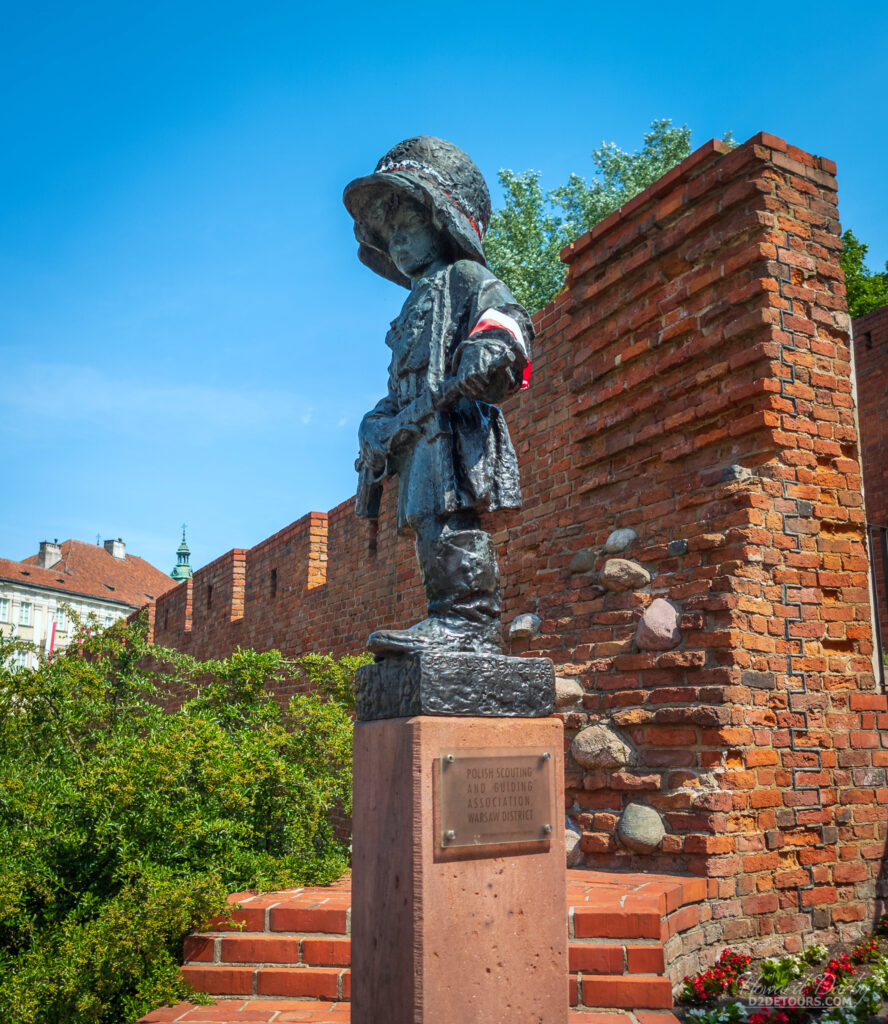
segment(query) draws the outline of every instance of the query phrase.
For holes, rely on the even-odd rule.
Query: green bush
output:
[[[286,714],[268,692],[285,683],[292,669],[277,652],[237,651],[225,661],[202,662],[147,645],[144,626],[121,623],[96,633],[34,670],[11,667],[11,655],[22,642],[0,638],[0,1020],[28,1024],[120,1024],[189,994],[177,973],[184,936],[224,909],[229,892],[252,888],[267,889],[333,881],[347,866],[347,850],[333,835],[327,812],[335,804],[351,810],[351,682],[359,659],[305,658],[298,664],[319,690],[293,699]],[[187,697],[181,709],[169,713],[160,706],[163,683],[185,686]]]

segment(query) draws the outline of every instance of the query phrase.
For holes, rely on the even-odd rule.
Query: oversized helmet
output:
[[[344,190],[344,203],[354,219],[360,260],[381,276],[409,288],[411,283],[395,266],[389,254],[388,243],[373,212],[378,208],[378,200],[394,194],[406,194],[417,200],[431,212],[435,222],[449,238],[459,258],[467,258],[487,266],[481,243],[490,221],[491,205],[488,187],[479,169],[467,154],[450,142],[431,136],[419,136],[402,141],[383,156],[373,174],[353,180]]]

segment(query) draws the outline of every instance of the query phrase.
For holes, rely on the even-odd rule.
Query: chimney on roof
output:
[[[61,559],[61,550],[57,540],[53,542],[43,541],[40,544],[38,558],[38,565],[40,568],[49,569],[55,566]]]
[[[119,538],[115,540],[104,540],[104,549],[115,558],[119,560],[125,560],[125,543]]]

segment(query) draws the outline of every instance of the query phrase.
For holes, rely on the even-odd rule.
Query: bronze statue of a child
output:
[[[378,658],[434,649],[495,653],[500,651],[500,593],[493,543],[480,524],[479,511],[520,507],[521,499],[516,456],[498,402],[521,385],[530,362],[531,319],[506,286],[487,270],[481,242],[490,218],[490,195],[480,171],[466,154],[448,142],[427,136],[407,139],[386,153],[372,175],[358,179],[345,188],[344,201],[354,219],[360,259],[377,273],[410,289],[410,294],[385,339],[392,352],[387,394],[361,423],[357,515],[371,519],[378,515],[380,482],[386,474],[399,476],[397,519],[399,532],[412,529],[428,604],[428,617],[407,630],[377,630],[367,645]]]

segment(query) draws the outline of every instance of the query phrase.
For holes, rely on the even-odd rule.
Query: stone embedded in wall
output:
[[[629,850],[639,853],[653,853],[660,845],[666,831],[659,813],[654,809],[643,804],[629,803],[624,810],[617,825],[617,835],[621,843]]]
[[[636,629],[636,642],[640,651],[665,651],[676,647],[683,639],[679,626],[679,611],[664,598],[656,598],[644,611]]]
[[[617,592],[638,589],[643,587],[650,583],[651,575],[645,568],[636,562],[618,558],[612,558],[607,561],[601,574],[601,583],[608,591]]]
[[[722,472],[721,478],[723,482],[744,481],[748,481],[754,476],[753,472],[749,468],[735,464],[725,468]]]
[[[541,627],[541,619],[536,615],[532,613],[525,613],[517,616],[510,624],[509,633],[510,639],[525,638],[532,638],[538,635]]]
[[[561,708],[581,705],[585,691],[583,687],[577,680],[556,675],[555,682],[555,704],[556,708]]]
[[[584,549],[576,554],[571,561],[569,565],[569,572],[573,575],[585,574],[594,571],[597,560],[597,556],[595,552],[589,549]]]
[[[634,754],[632,749],[614,730],[604,723],[598,723],[580,731],[571,742],[570,752],[575,761],[583,767],[591,769],[622,768],[632,763]]]
[[[625,550],[637,539],[637,534],[632,528],[620,528],[613,531],[608,537],[605,543],[605,552],[609,554],[615,554]]]
[[[568,868],[577,866],[583,862],[583,856],[580,844],[582,834],[568,816],[565,823],[565,833],[566,865]]]

